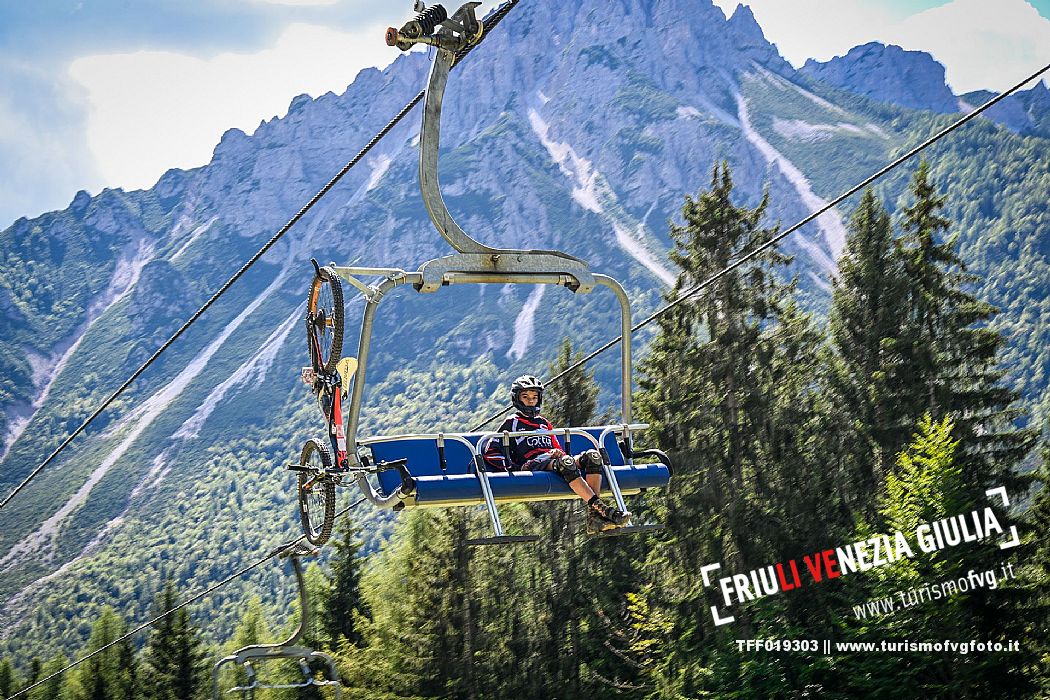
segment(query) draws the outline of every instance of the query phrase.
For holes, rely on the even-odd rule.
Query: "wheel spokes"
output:
[[[318,329],[319,341],[322,355],[321,364],[327,364],[331,356],[332,345],[334,340],[335,319],[334,314],[334,297],[330,283],[326,281],[321,281],[317,305],[318,311],[315,325]]]
[[[342,348],[343,328],[343,300],[342,289],[337,277],[326,270],[314,277],[307,300],[308,339],[311,362],[317,363],[316,371],[334,372],[335,364],[340,358]]]

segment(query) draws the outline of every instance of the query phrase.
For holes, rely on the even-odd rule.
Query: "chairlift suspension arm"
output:
[[[436,228],[455,250],[461,253],[473,253],[489,255],[498,254],[498,250],[482,244],[466,234],[451,216],[440,192],[438,169],[438,156],[440,141],[440,122],[443,96],[455,53],[440,48],[431,69],[430,77],[426,93],[420,139],[419,179],[423,200],[428,213]]]
[[[310,687],[332,687],[337,699],[342,697],[342,688],[334,661],[328,654],[298,645],[304,631],[309,626],[310,608],[300,557],[316,554],[316,550],[302,543],[296,542],[277,549],[278,556],[291,559],[298,590],[301,614],[298,626],[286,640],[273,644],[258,644],[246,646],[223,658],[214,665],[212,672],[212,699],[217,700],[221,697],[220,676],[223,665],[238,664],[247,674],[247,683],[230,689],[228,693],[241,692],[245,698],[252,698],[256,689],[276,689]],[[278,659],[297,659],[303,675],[303,682],[276,684],[260,682],[253,661],[264,661]],[[322,661],[325,666],[325,679],[318,681],[307,661]]]

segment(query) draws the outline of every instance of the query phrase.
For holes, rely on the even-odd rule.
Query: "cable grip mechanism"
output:
[[[387,46],[395,46],[402,51],[408,51],[414,44],[426,44],[453,51],[457,51],[479,41],[484,31],[483,23],[475,17],[475,9],[481,2],[467,2],[456,11],[450,19],[446,10],[440,3],[427,7],[417,0],[415,4],[417,15],[399,30],[389,26],[384,34]]]

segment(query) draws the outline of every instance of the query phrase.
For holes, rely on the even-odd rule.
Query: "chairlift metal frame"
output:
[[[379,304],[387,294],[398,287],[411,285],[418,293],[433,293],[446,286],[465,284],[545,284],[565,287],[574,293],[589,294],[599,285],[612,291],[619,303],[621,331],[621,423],[606,430],[620,435],[627,464],[633,466],[632,432],[649,426],[632,424],[631,386],[632,364],[630,300],[621,284],[610,276],[592,272],[585,261],[560,251],[508,249],[486,246],[463,231],[449,212],[441,194],[438,170],[442,100],[457,51],[481,38],[483,27],[473,13],[479,2],[467,2],[448,19],[442,6],[431,6],[399,30],[387,29],[387,43],[406,50],[418,42],[436,46],[436,54],[429,75],[420,134],[419,178],[422,197],[431,222],[456,253],[424,262],[414,273],[397,268],[342,266],[332,263],[323,269],[354,286],[365,301],[345,432],[347,461],[333,478],[340,484],[344,476],[353,478],[371,504],[386,508],[404,507],[411,497],[411,480],[388,494],[376,489],[367,477],[378,470],[361,450],[376,439],[358,439],[374,321]],[[491,542],[532,540],[536,538],[509,538],[504,535],[484,464],[479,461],[475,470],[496,536]],[[615,471],[605,459],[604,476],[619,509],[627,510]],[[442,434],[442,438],[454,439],[454,434]],[[289,465],[302,472],[304,465]],[[349,382],[350,377],[340,377],[340,383]]]

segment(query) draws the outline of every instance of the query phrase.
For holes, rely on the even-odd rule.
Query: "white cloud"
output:
[[[980,89],[1004,90],[1050,62],[1050,22],[1023,0],[1001,0],[991,3],[986,0],[956,0],[950,4],[913,15],[903,22],[891,36],[891,41],[905,48],[926,50],[947,67],[947,83],[959,94]]]
[[[900,45],[906,49],[926,51],[946,67],[947,81],[956,93],[962,93],[977,89],[1003,90],[1050,61],[1050,22],[1023,0],[958,0],[902,19],[882,3],[863,0],[747,0],[768,40],[776,44],[785,58],[798,68],[810,57],[823,61],[845,54],[852,47],[872,41]],[[714,0],[730,16],[738,0]]]
[[[66,207],[77,190],[97,187],[100,180],[93,157],[83,142],[83,96],[78,86],[69,80],[55,79],[54,74],[26,62],[18,63],[0,58],[0,163],[3,167],[0,177],[0,230],[20,216],[34,216],[45,211]]]
[[[223,131],[235,126],[251,134],[261,120],[285,113],[291,99],[298,94],[320,95],[330,91],[341,93],[363,67],[388,65],[399,53],[382,44],[383,26],[375,25],[351,34],[313,25],[296,24],[286,29],[272,48],[251,54],[224,53],[208,59],[178,53],[154,51],[89,56],[76,59],[69,67],[70,75],[86,90],[90,107],[86,138],[106,185],[129,189],[151,187],[165,170],[172,167],[188,168],[206,164]]]

